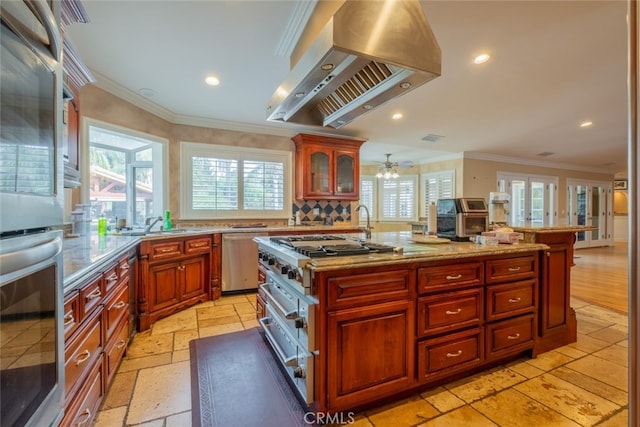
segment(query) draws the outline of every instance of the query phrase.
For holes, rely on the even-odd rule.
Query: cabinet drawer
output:
[[[526,315],[513,319],[511,319],[487,325],[487,359],[495,358],[533,348],[535,333],[535,328],[534,315]]]
[[[79,324],[80,315],[79,300],[79,292],[73,292],[65,298],[64,305],[64,315],[63,319],[64,335],[65,341],[68,341],[69,339],[78,328]]]
[[[118,367],[120,361],[123,355],[126,350],[128,341],[129,321],[128,317],[124,317],[121,322],[117,324],[117,330],[110,341],[108,341],[105,351],[106,379],[106,384],[109,384]]]
[[[477,325],[483,317],[483,306],[482,289],[478,288],[458,292],[418,298],[418,327],[417,332],[419,336],[433,335],[439,333],[458,328]]]
[[[83,324],[79,333],[69,344],[65,346],[65,395],[68,399],[80,385],[85,382],[84,379],[95,362],[100,357],[103,348],[101,311],[96,311],[94,315]]]
[[[482,328],[475,328],[470,330],[448,335],[435,339],[428,340],[418,343],[418,372],[420,381],[426,381],[440,377],[446,376],[474,365],[482,363],[483,357],[483,332]]]
[[[118,287],[113,297],[109,299],[105,306],[105,328],[106,334],[105,341],[109,341],[112,335],[115,331],[123,317],[128,317],[129,309],[129,292],[128,281]]]
[[[208,236],[204,237],[191,239],[185,241],[185,253],[189,254],[198,253],[208,253],[212,245],[212,239]]]
[[[117,263],[110,268],[106,271],[105,271],[103,275],[104,279],[104,290],[106,296],[109,292],[119,283],[119,267]]]
[[[90,426],[98,410],[104,394],[103,378],[104,368],[101,357],[94,365],[89,375],[82,388],[76,395],[72,402],[65,409],[65,414],[61,424],[62,427],[73,426]]]
[[[535,296],[536,280],[526,280],[514,283],[499,285],[493,285],[486,288],[487,293],[486,304],[486,315],[488,321],[509,317],[534,311],[536,304]]]
[[[149,259],[150,261],[157,260],[161,260],[172,259],[183,254],[183,240],[170,240],[172,241],[167,241],[156,243],[150,245]]]
[[[117,267],[118,271],[118,275],[119,283],[123,281],[128,279],[130,274],[129,269],[130,269],[128,257],[123,257],[119,262]]]
[[[537,256],[534,254],[529,255],[503,259],[489,260],[486,263],[486,283],[494,283],[507,281],[511,281],[534,277],[537,271]]]
[[[346,276],[334,277],[330,277],[327,282],[328,290],[328,309],[341,308],[350,306],[368,304],[399,299],[407,299],[412,294],[411,290],[415,281],[414,276],[410,274],[410,270],[397,270],[395,271],[384,271],[368,274],[361,274]]]
[[[93,279],[79,291],[79,296],[80,322],[84,319],[98,306],[103,302],[104,296],[103,277],[100,275]]]
[[[457,288],[483,284],[483,263],[479,262],[469,262],[469,263],[438,266],[422,268],[418,269],[418,293],[425,293],[446,290],[451,290]]]

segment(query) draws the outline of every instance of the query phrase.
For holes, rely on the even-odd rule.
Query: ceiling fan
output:
[[[391,162],[389,158],[390,158],[391,154],[387,153],[386,156],[386,161],[382,162],[380,169],[376,175],[377,178],[383,178],[387,179],[400,177],[397,171],[398,168],[410,168],[414,165],[412,161]]]

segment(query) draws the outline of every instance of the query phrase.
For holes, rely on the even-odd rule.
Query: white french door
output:
[[[595,227],[592,231],[578,232],[575,248],[580,248],[600,246],[606,246],[612,244],[613,228],[612,197],[612,186],[610,182],[603,182],[568,179],[567,199],[570,225],[585,225]]]
[[[550,226],[557,223],[557,191],[558,181],[557,177],[533,176],[520,175],[509,173],[498,172],[498,191],[509,193],[512,198],[506,208],[508,212],[508,226]]]

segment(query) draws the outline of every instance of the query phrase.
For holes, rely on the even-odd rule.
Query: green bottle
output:
[[[106,236],[107,232],[107,220],[104,214],[101,214],[101,215],[98,220],[98,235],[101,236]]]
[[[172,229],[172,224],[170,216],[170,211],[168,210],[166,210],[164,216],[164,230],[167,231]]]

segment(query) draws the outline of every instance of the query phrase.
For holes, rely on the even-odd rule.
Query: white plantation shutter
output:
[[[374,200],[377,180],[374,176],[360,176],[360,203],[364,205],[369,209],[371,219],[376,218],[377,212]],[[366,213],[364,209],[361,209],[358,213],[361,220],[366,220]]]
[[[192,209],[197,210],[237,210],[238,206],[238,169],[236,160],[210,158],[202,157],[192,157]]]
[[[378,216],[379,220],[397,221],[400,220],[413,220],[416,218],[417,198],[417,176],[413,175],[402,176],[396,179],[385,179],[379,180],[379,188],[380,210]]]
[[[441,172],[422,174],[421,179],[422,185],[421,216],[428,217],[428,207],[432,202],[436,203],[438,199],[445,198],[455,198],[455,170],[451,170]]]
[[[281,162],[268,162],[253,160],[245,160],[243,164],[244,181],[243,182],[244,193],[243,197],[245,210],[282,210],[284,206],[284,164]]]

